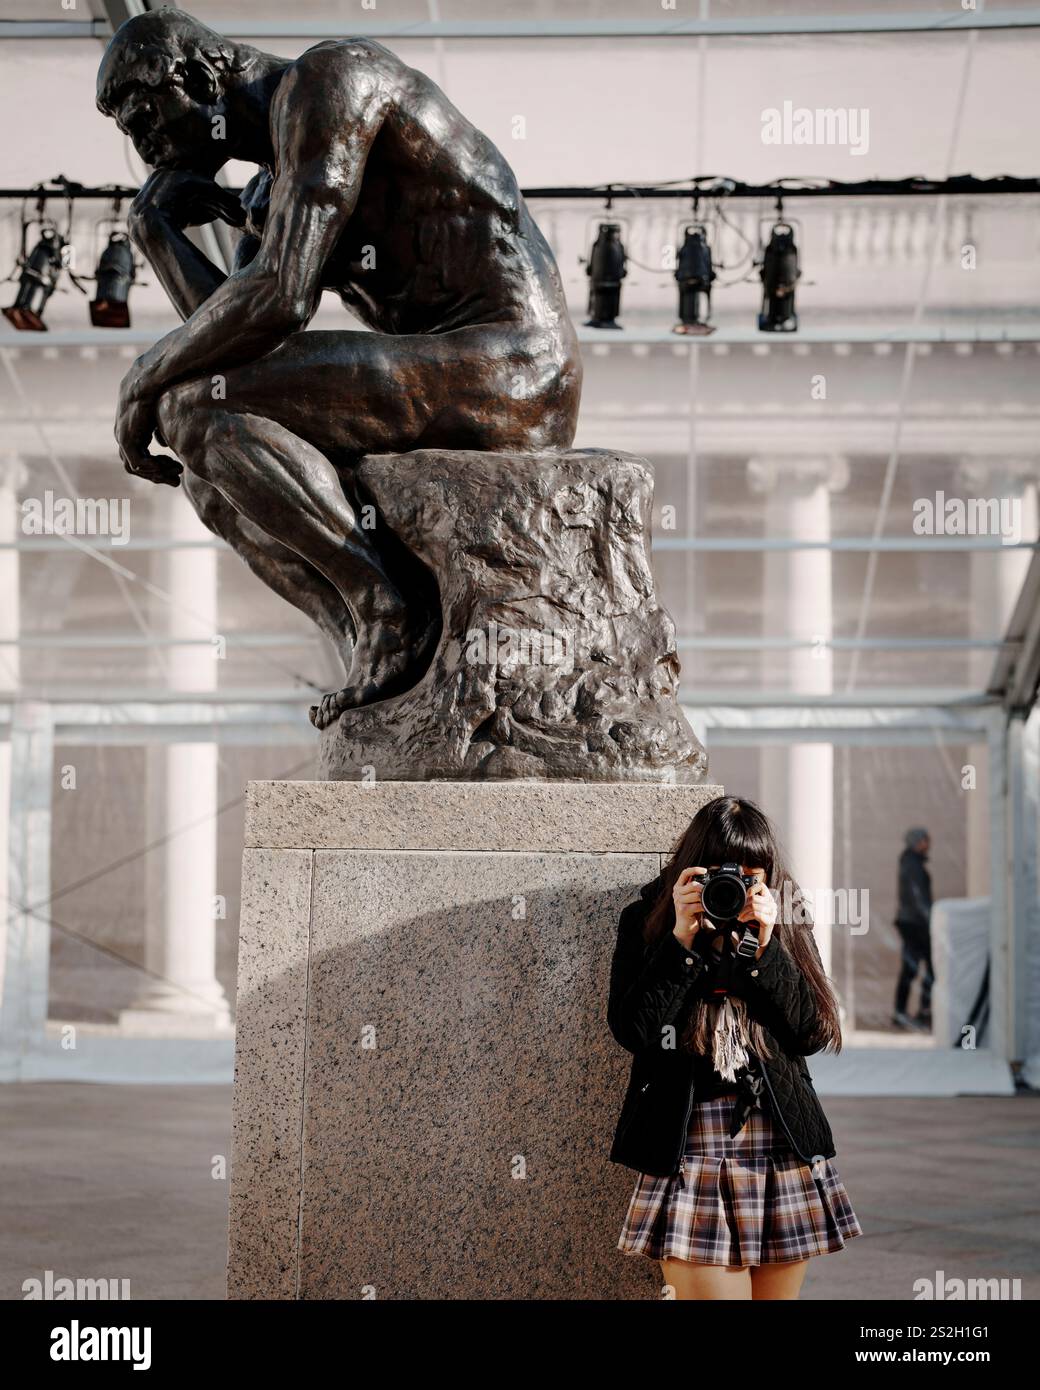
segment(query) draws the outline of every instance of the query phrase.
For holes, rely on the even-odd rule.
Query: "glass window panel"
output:
[[[898,905],[897,868],[907,828],[920,825],[930,830],[931,846],[927,862],[935,904],[950,899],[984,899],[989,890],[989,829],[986,748],[980,745],[939,743],[923,747],[886,745],[883,735],[868,746],[785,743],[766,747],[713,747],[709,730],[708,745],[712,775],[729,793],[756,799],[776,821],[790,857],[791,871],[821,909],[814,915],[823,922],[829,909],[835,920],[816,931],[821,944],[829,935],[830,973],[844,1011],[845,1046],[951,1046],[969,1015],[973,993],[953,967],[945,975],[933,965],[935,1002],[949,990],[950,1007],[944,1013],[951,1035],[909,1034],[892,1023],[895,989],[901,966],[901,937],[894,924]],[[815,885],[799,862],[799,853],[808,862],[814,847],[814,833],[833,837],[833,872],[831,883]],[[979,955],[983,955],[990,926],[984,902],[970,931]],[[824,749],[823,774],[799,756],[805,749]],[[913,1014],[921,1003],[921,975],[910,989],[908,1008]],[[974,769],[975,789],[964,789],[964,769]],[[933,911],[933,938],[947,930]],[[935,957],[945,957],[944,943],[935,940]],[[819,806],[819,825],[812,823],[812,805]],[[811,787],[805,784],[807,768],[814,777]],[[824,890],[840,890],[828,898]]]

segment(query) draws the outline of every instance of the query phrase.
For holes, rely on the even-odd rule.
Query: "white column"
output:
[[[0,690],[9,694],[12,701],[17,698],[20,685],[20,671],[18,642],[20,623],[20,592],[19,555],[15,549],[0,550],[0,630]],[[10,915],[8,849],[10,843],[11,761],[12,744],[9,735],[0,739],[0,915],[0,1000],[3,996],[8,924]],[[9,454],[0,459],[0,541],[12,546],[21,534],[19,521],[18,488],[22,465],[16,455]]]
[[[812,893],[817,942],[826,971],[831,972],[832,945],[828,907],[833,886],[833,746],[827,743],[807,742],[764,746],[761,751],[762,805],[780,827],[792,872],[801,886]],[[763,636],[793,638],[808,644],[788,651],[766,650],[763,654],[763,685],[794,691],[816,698],[833,692],[831,553],[828,549],[767,551],[764,567]],[[848,485],[848,467],[844,458],[800,459],[755,458],[748,465],[749,484],[754,491],[768,492],[767,535],[826,543],[830,538],[830,494]]]
[[[53,730],[50,706],[42,702],[20,701],[15,703],[11,735],[9,840],[7,850],[9,900],[4,920],[4,975],[0,1009],[0,1081],[21,1079],[24,1059],[43,1044],[47,1016],[50,945],[50,902],[51,794],[53,759]]]
[[[1003,637],[1032,557],[1032,551],[1009,550],[972,552],[970,589],[971,597],[970,632],[975,638]],[[956,472],[956,496],[965,499],[997,496],[1009,498],[1017,505],[1022,540],[1036,539],[1038,532],[1038,500],[1034,466],[992,468],[989,459],[963,459]],[[966,894],[970,898],[990,895],[990,826],[988,754],[986,744],[970,745],[966,756],[976,772],[976,786],[968,795],[966,838]],[[996,660],[996,652],[988,650],[974,653],[970,665],[972,683],[979,689],[985,689]]]
[[[163,872],[150,875],[151,884],[164,879],[162,910],[151,918],[146,937],[146,966],[162,979],[150,979],[132,1008],[121,1013],[124,1030],[152,1034],[211,1034],[231,1027],[227,998],[215,974],[217,869],[218,749],[213,741],[169,744],[163,762],[151,757],[150,770],[166,781],[160,797],[149,792],[164,828]],[[218,618],[215,550],[177,549],[163,552],[160,583],[170,597],[167,628],[170,637],[197,640],[198,645],[166,648],[169,689],[195,693],[216,689]],[[208,535],[181,494],[172,499],[170,535],[180,539],[202,539]]]

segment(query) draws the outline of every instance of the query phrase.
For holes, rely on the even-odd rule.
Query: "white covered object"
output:
[[[933,1035],[937,1046],[951,1046],[962,1041],[961,1027],[967,1023],[982,982],[988,958],[990,931],[990,899],[986,898],[942,899],[933,904],[931,918],[932,955],[936,981],[932,999]],[[987,1033],[975,1040],[975,1046],[988,1046],[991,1041]]]

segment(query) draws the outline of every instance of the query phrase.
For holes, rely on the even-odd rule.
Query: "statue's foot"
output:
[[[355,643],[347,684],[341,690],[324,695],[319,704],[310,708],[309,717],[316,728],[323,729],[334,723],[345,710],[376,702],[408,689],[425,664],[435,627],[433,622],[417,624],[376,622],[365,628]]]
[[[349,686],[339,691],[323,695],[319,704],[310,707],[309,718],[313,725],[320,730],[334,723],[344,709],[352,707],[356,704],[354,688]]]

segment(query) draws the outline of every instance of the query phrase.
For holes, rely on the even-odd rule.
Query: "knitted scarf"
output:
[[[738,1070],[748,1066],[751,1046],[750,1024],[744,999],[729,993],[724,984],[718,983],[718,971],[722,958],[713,950],[708,950],[707,955],[711,968],[711,981],[708,985],[708,994],[696,1002],[691,1022],[692,1032],[689,1036],[699,1051],[705,1045],[697,1041],[707,1036],[710,1040],[713,1065],[720,1076],[729,1081],[736,1081]]]
[[[748,1066],[751,1043],[745,1002],[726,993],[719,1003],[708,1003],[707,1008],[715,1013],[712,1031],[713,1064],[720,1075],[727,1080],[735,1081],[737,1069]]]

